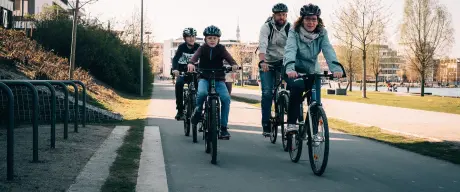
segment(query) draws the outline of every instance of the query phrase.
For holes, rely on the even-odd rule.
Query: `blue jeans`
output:
[[[261,102],[262,118],[262,126],[268,126],[271,114],[272,101],[273,97],[273,91],[275,85],[276,87],[275,80],[279,79],[280,75],[280,72],[276,71],[268,71],[266,72],[260,71],[260,75],[262,94]]]
[[[216,81],[215,84],[216,91],[219,95],[221,102],[221,127],[227,127],[228,122],[228,118],[230,107],[230,96],[227,89],[225,82],[221,81]],[[203,109],[203,105],[207,97],[208,93],[209,82],[208,81],[204,79],[200,79],[198,83],[198,88],[196,102],[196,113],[197,113],[201,114]]]

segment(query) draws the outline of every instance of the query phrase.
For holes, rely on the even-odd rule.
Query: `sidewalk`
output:
[[[322,99],[323,104],[328,117],[344,120],[349,122],[361,124],[367,126],[375,126],[389,131],[437,140],[453,141],[460,142],[460,115],[411,109],[387,106],[360,103],[326,99]],[[232,95],[247,98],[260,100],[261,96],[260,90],[253,90],[241,88],[233,88]]]

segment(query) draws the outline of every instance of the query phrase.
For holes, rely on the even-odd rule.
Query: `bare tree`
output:
[[[450,48],[454,41],[453,31],[450,14],[445,6],[439,4],[438,0],[405,0],[403,25],[401,27],[401,40],[406,50],[409,68],[417,72],[419,77],[421,78],[421,96],[424,96],[425,79],[429,70],[433,67],[434,57],[437,54],[441,54],[445,51]]]
[[[381,43],[385,36],[384,35],[384,26],[380,26],[382,27],[374,32],[372,35],[375,40],[375,44],[369,46],[368,53],[367,53],[369,57],[368,56],[370,66],[369,67],[369,72],[372,73],[375,79],[375,91],[378,91],[378,77],[379,75],[382,71],[382,67],[380,62],[381,60]]]
[[[350,42],[347,37],[349,34],[357,43],[351,45],[362,51],[362,64],[363,79],[362,77],[363,88],[362,97],[366,99],[366,62],[368,46],[376,41],[374,34],[385,25],[388,23],[389,16],[387,15],[388,11],[385,6],[384,7],[381,0],[348,0],[345,5],[335,12],[335,15],[338,21],[334,23],[334,28],[346,31],[345,36],[337,33],[336,37],[343,42]]]
[[[229,51],[232,56],[237,63],[238,64],[243,68],[243,64],[245,60],[245,54],[243,52],[243,45],[239,44],[234,44],[236,45],[232,45]],[[241,86],[244,86],[243,75],[243,71],[245,70],[241,70],[240,72],[240,76]]]
[[[126,20],[123,28],[123,32],[121,36],[121,39],[127,43],[133,45],[140,45],[141,24],[141,14],[140,14],[138,9],[134,9],[133,13],[130,19]],[[152,28],[150,23],[148,19],[144,16],[144,31],[151,31]]]
[[[78,14],[81,8],[87,4],[89,4],[99,1],[97,0],[88,0],[80,2],[80,0],[76,0],[74,4],[70,3],[69,4],[73,11],[73,19],[72,36],[71,49],[70,64],[69,73],[70,73],[69,77],[71,81],[73,78],[73,73],[75,69],[75,61],[76,41],[76,35],[78,22],[79,16]]]

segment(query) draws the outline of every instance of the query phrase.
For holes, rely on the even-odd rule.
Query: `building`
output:
[[[14,3],[13,0],[0,0],[0,26],[7,29],[12,28],[13,18]]]
[[[33,23],[28,16],[32,15],[36,15],[42,12],[46,7],[51,6],[58,6],[61,10],[66,12],[72,15],[72,8],[68,0],[14,0],[14,13],[13,11],[14,23],[13,28],[17,29],[30,28],[34,27]],[[78,14],[80,17],[85,15],[85,10],[81,7]]]
[[[438,82],[444,85],[450,84],[451,85],[460,85],[460,58],[448,58],[444,59],[440,59],[439,63],[438,74]]]
[[[401,68],[402,64],[404,64],[404,60],[403,57],[398,55],[397,51],[392,49],[387,45],[379,45],[380,47],[380,68],[381,72],[378,77],[377,81],[384,81],[397,82],[401,81],[401,77],[397,74]]]

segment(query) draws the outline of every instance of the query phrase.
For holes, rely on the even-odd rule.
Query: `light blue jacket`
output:
[[[334,61],[338,62],[336,54],[329,40],[327,30],[323,28],[318,37],[310,42],[311,43],[306,43],[300,40],[299,34],[291,27],[288,37],[285,48],[284,60],[283,64],[285,67],[286,72],[295,71],[302,73],[313,74],[321,74],[323,73],[320,68],[320,64],[318,62],[318,54],[322,51],[331,72],[343,72],[340,66],[332,64],[333,60]]]

